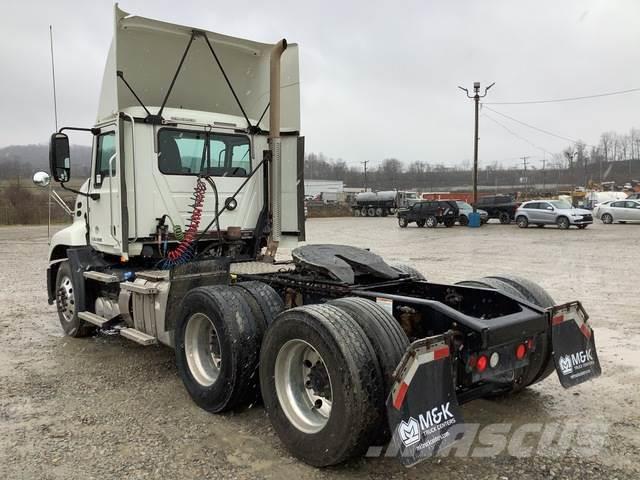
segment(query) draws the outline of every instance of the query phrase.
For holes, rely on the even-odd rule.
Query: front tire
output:
[[[408,220],[405,218],[407,217],[398,217],[398,221],[399,227],[404,228],[406,228],[408,225]]]
[[[459,220],[458,220],[460,225],[463,226],[467,226],[469,222],[468,217],[465,215],[460,215]]]
[[[76,286],[73,282],[69,261],[65,260],[59,266],[56,278],[56,302],[60,323],[66,335],[77,338],[89,336],[95,331],[95,327],[82,320],[77,316],[80,306],[77,302],[76,291]]]
[[[175,332],[175,349],[177,370],[190,396],[197,405],[210,412],[217,413],[232,409],[238,406],[256,401],[258,394],[258,353],[260,345],[260,328],[250,307],[242,294],[235,287],[223,285],[194,288],[183,297]]]
[[[324,304],[293,308],[281,314],[269,328],[262,344],[260,359],[260,384],[266,410],[274,429],[285,446],[294,456],[311,465],[321,467],[337,464],[347,459],[364,453],[384,418],[384,413],[380,407],[384,402],[384,391],[380,369],[374,349],[362,329],[352,317],[336,306]]]
[[[559,229],[563,229],[564,230],[569,229],[570,225],[570,220],[566,217],[559,217],[556,221],[556,223]]]
[[[612,224],[613,222],[613,218],[611,214],[607,213],[606,213],[601,216],[601,221],[605,224]]]

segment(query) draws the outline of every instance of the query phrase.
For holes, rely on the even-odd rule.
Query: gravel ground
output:
[[[569,391],[562,390],[555,375],[519,395],[507,399],[475,401],[463,407],[466,422],[484,425],[498,423],[575,424],[582,426],[601,421],[609,426],[604,444],[597,455],[553,455],[554,450],[524,458],[508,450],[487,458],[448,456],[427,461],[409,470],[388,458],[359,459],[341,466],[319,471],[294,460],[280,445],[261,406],[226,415],[211,415],[197,408],[189,399],[177,375],[172,350],[162,347],[142,347],[121,338],[102,335],[87,339],[63,338],[54,308],[46,304],[45,275],[47,248],[46,227],[0,228],[0,479],[234,478],[409,478],[511,479],[558,478],[639,478],[640,438],[640,371],[640,325],[637,320],[637,285],[626,280],[637,276],[640,237],[637,225],[595,225],[584,231],[560,231],[553,228],[520,230],[514,226],[487,225],[482,228],[398,229],[393,218],[327,218],[308,220],[308,239],[315,243],[343,243],[370,248],[389,260],[410,263],[434,281],[450,282],[497,273],[520,274],[540,283],[559,302],[582,299],[596,333],[603,376]],[[595,437],[585,434],[580,440],[588,442]]]

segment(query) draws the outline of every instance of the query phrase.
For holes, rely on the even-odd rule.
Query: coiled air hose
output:
[[[167,257],[162,262],[162,268],[169,268],[186,263],[193,258],[193,243],[198,232],[198,228],[202,218],[202,211],[206,189],[206,185],[202,179],[202,177],[198,177],[194,189],[194,193],[192,199],[193,203],[191,204],[192,212],[189,220],[189,224],[185,231],[179,244],[173,249],[167,253]],[[174,224],[174,233],[177,239],[182,232],[179,226]]]

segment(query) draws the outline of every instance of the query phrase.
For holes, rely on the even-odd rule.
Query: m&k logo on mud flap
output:
[[[411,417],[406,423],[404,420],[398,425],[398,432],[401,440],[406,447],[408,447],[420,441],[420,429],[418,421]]]
[[[450,411],[450,402],[446,403],[427,411],[424,415],[422,414],[418,415],[418,421],[411,416],[406,423],[403,419],[398,426],[398,435],[405,447],[413,445],[420,441],[422,435],[431,436],[441,429],[456,423],[454,416]]]
[[[559,365],[561,372],[565,375],[570,375],[575,371],[591,365],[594,363],[593,356],[591,350],[591,348],[571,354],[567,354],[559,358]]]

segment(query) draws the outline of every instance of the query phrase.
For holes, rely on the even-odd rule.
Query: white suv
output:
[[[516,223],[521,228],[525,228],[532,224],[541,227],[548,225],[554,224],[563,229],[567,229],[572,225],[576,225],[579,229],[583,229],[593,222],[592,212],[588,210],[575,208],[569,203],[563,200],[537,200],[526,202],[520,205],[515,214]]]

